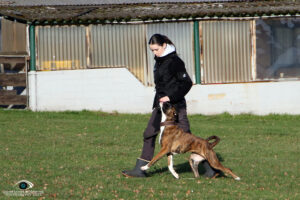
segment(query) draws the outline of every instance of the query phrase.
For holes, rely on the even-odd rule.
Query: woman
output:
[[[122,171],[123,175],[130,177],[146,177],[146,173],[139,168],[145,165],[153,158],[156,138],[160,130],[161,115],[161,111],[159,107],[159,102],[170,102],[176,107],[178,118],[178,125],[186,132],[190,133],[190,125],[187,117],[185,96],[192,87],[192,82],[186,71],[184,63],[178,56],[174,45],[167,36],[159,34],[154,34],[149,41],[149,47],[155,56],[154,58],[156,62],[154,68],[154,79],[156,92],[153,104],[153,111],[144,134],[144,142],[141,156],[137,159],[135,168],[131,170]],[[204,165],[207,177],[213,177],[215,173],[206,161]]]

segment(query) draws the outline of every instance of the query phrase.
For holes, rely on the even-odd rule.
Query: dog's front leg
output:
[[[173,167],[173,156],[174,155],[170,154],[168,156],[168,168],[169,170],[176,179],[179,179],[179,176],[176,172]]]
[[[160,152],[146,165],[141,167],[141,170],[146,171],[144,170],[148,170],[151,166],[165,155],[168,153],[169,153],[168,150],[168,148],[164,147],[166,148],[162,148]]]

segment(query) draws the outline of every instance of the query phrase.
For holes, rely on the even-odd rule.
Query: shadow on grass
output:
[[[174,167],[175,171],[179,174],[189,172],[193,173],[190,166],[189,162],[185,162],[180,164],[174,165]],[[155,170],[148,173],[148,176],[153,176],[155,174],[159,173],[164,173],[168,171],[168,167],[164,167]],[[198,171],[200,176],[204,176],[203,175],[205,172],[205,170],[202,164],[200,163],[198,167]],[[226,177],[224,178],[228,177],[224,175],[224,173],[218,170],[214,170],[216,171],[220,174],[217,177],[217,178]],[[220,162],[223,162],[224,160],[222,156],[218,153],[217,152],[217,156]]]

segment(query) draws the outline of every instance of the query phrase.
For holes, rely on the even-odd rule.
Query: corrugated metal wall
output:
[[[37,40],[36,44],[37,52],[37,70],[51,70],[74,69],[82,69],[86,68],[87,64],[86,26],[46,26],[44,27],[37,27],[36,30]]]
[[[242,82],[246,82],[251,81],[251,21],[210,21],[208,22],[201,22],[200,27],[201,55],[202,64],[201,67],[201,75],[202,83],[219,83]]]
[[[158,33],[167,35],[173,42],[176,46],[179,55],[185,63],[187,70],[195,83],[195,72],[193,34],[193,22],[175,23],[170,23],[118,25],[100,25],[78,26],[56,26],[36,27],[37,39],[36,45],[37,51],[37,70],[83,69],[88,68],[117,67],[126,67],[142,82],[146,85],[154,85],[153,76],[154,57],[148,46],[148,40],[153,34]],[[251,81],[251,60],[252,56],[251,41],[251,21],[209,21],[205,22],[200,22],[201,62],[201,80],[203,84],[216,83],[245,82]]]
[[[1,19],[1,52],[6,53],[10,53],[27,54],[27,48],[26,43],[27,43],[26,39],[27,35],[26,26],[27,25],[16,22],[10,21],[5,19]]]
[[[91,49],[91,68],[104,67],[126,67],[141,81],[146,84],[147,82],[145,73],[147,72],[146,68],[145,39],[145,25],[139,24],[141,25],[90,25]]]
[[[185,63],[186,68],[194,83],[195,81],[195,75],[194,77],[195,72],[193,40],[193,22],[182,22],[178,23],[169,23],[147,24],[147,45],[148,41],[153,34],[158,33],[168,36],[173,43],[175,44],[177,52],[179,56]],[[153,69],[155,61],[154,60],[154,55],[147,46],[148,68],[149,71],[148,76],[148,82],[151,86],[154,83],[153,79]]]

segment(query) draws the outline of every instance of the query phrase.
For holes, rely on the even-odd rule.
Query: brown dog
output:
[[[240,180],[240,178],[232,172],[229,168],[225,168],[219,161],[213,149],[214,146],[219,142],[219,138],[216,136],[212,136],[206,139],[206,140],[196,136],[189,133],[186,133],[176,125],[175,121],[176,119],[176,111],[174,107],[169,103],[164,103],[162,108],[163,120],[165,117],[166,121],[160,124],[165,127],[161,139],[161,149],[159,153],[146,165],[140,168],[143,170],[148,170],[154,163],[160,159],[165,155],[168,155],[168,168],[175,178],[180,178],[173,168],[173,155],[179,153],[183,153],[190,152],[192,153],[189,160],[190,165],[193,171],[196,178],[199,177],[198,168],[198,164],[203,160],[207,160],[212,167],[225,173],[229,174],[236,180]],[[210,143],[208,142],[213,139],[216,141]]]

